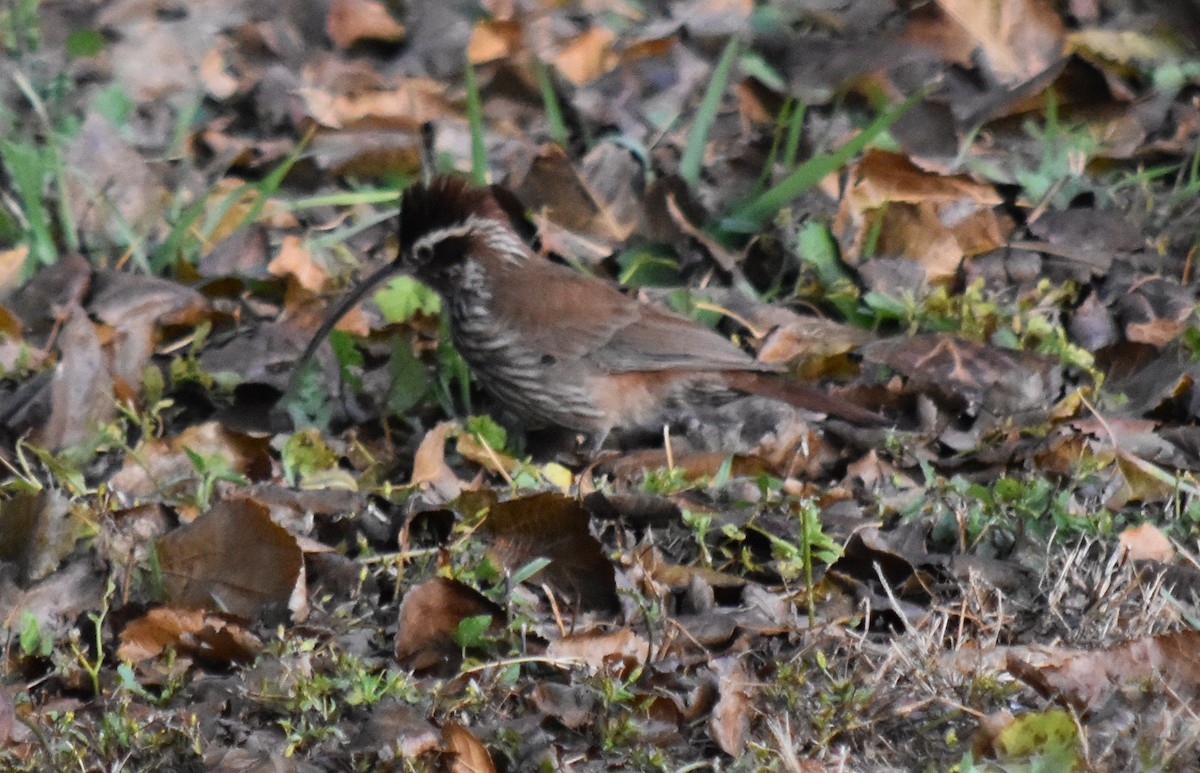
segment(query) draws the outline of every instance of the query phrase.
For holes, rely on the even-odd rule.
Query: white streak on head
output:
[[[517,264],[531,256],[531,252],[528,246],[512,228],[494,218],[471,214],[462,223],[432,231],[424,235],[412,245],[412,254],[416,255],[425,248],[432,249],[443,240],[451,238],[476,237],[480,238],[486,247],[492,250],[507,262]]]

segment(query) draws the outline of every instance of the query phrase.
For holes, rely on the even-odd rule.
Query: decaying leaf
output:
[[[158,552],[166,594],[172,605],[228,613],[250,619],[279,619],[285,615],[298,584],[303,582],[301,549],[292,535],[272,521],[266,507],[250,499],[228,499],[217,504],[190,524],[180,527],[158,541]]]
[[[754,691],[753,678],[742,662],[736,657],[730,656],[713,660],[712,667],[718,676],[720,697],[712,713],[709,723],[709,731],[717,745],[727,754],[736,757],[744,750],[749,734]]]
[[[298,237],[289,236],[284,239],[278,253],[268,266],[268,271],[275,276],[289,277],[302,289],[314,294],[318,293],[325,289],[329,279],[327,270],[313,259],[312,254]]]
[[[481,530],[488,535],[491,548],[510,572],[515,572],[537,558],[549,558],[551,563],[533,579],[534,583],[546,582],[570,604],[589,610],[613,610],[618,604],[615,582],[615,570],[589,529],[590,516],[578,500],[549,492],[496,504],[490,510]]]
[[[448,673],[453,671],[461,660],[463,647],[456,640],[455,635],[461,622],[470,617],[490,616],[494,627],[503,622],[503,610],[480,593],[460,582],[444,578],[433,578],[414,587],[406,593],[400,605],[398,628],[395,643],[395,657],[402,666],[416,672]]]
[[[353,748],[376,755],[380,760],[399,759],[410,760],[435,750],[441,746],[443,736],[417,709],[394,700],[385,700],[370,708],[370,716],[360,732],[351,742]]]
[[[872,249],[875,255],[908,259],[920,267],[926,281],[943,282],[953,278],[965,257],[987,252],[1005,243],[1013,225],[998,209],[1001,200],[992,186],[979,183],[965,176],[944,176],[923,171],[902,155],[872,150],[860,160],[854,171],[854,184],[844,199],[834,228],[853,236],[847,257],[852,264],[860,265],[863,243],[871,232],[879,235]],[[885,293],[894,288],[882,286],[876,288]]]
[[[216,421],[189,426],[177,436],[168,440],[148,439],[126,458],[124,467],[113,476],[109,486],[116,492],[127,497],[139,498],[176,491],[181,486],[191,485],[200,473],[190,452],[202,459],[216,459],[213,465],[222,471],[236,473],[252,479],[261,478],[271,465],[267,453],[267,439],[230,431]]]
[[[1035,417],[1040,412],[1046,413],[1058,396],[1062,381],[1061,367],[1050,359],[1030,352],[1018,351],[980,344],[963,339],[932,334],[925,334],[876,342],[863,347],[866,360],[884,364],[908,377],[910,387],[969,415],[985,412],[991,416],[1008,418],[1032,412]]]
[[[1187,702],[1200,695],[1200,632],[1186,631],[1131,640],[1097,651],[1061,650],[1036,665],[1014,654],[1007,658],[1007,669],[1045,696],[1059,699],[1085,712],[1097,710],[1120,694],[1136,695],[1155,684],[1171,698]]]
[[[570,729],[576,729],[590,725],[595,722],[598,700],[596,695],[582,686],[557,684],[546,681],[538,684],[531,693],[530,698],[538,710],[554,718]]]
[[[411,483],[429,491],[436,501],[448,502],[456,498],[462,491],[465,485],[445,462],[445,445],[448,433],[456,426],[449,422],[442,422],[429,431],[422,440],[414,456],[411,478]]]
[[[326,29],[331,39],[340,48],[348,48],[361,41],[379,41],[394,42],[403,38],[405,34],[405,27],[393,18],[385,4],[371,0],[333,0],[329,10]]]
[[[21,493],[0,502],[0,561],[12,563],[16,567],[19,580],[24,584],[42,579],[58,568],[60,562],[74,550],[77,541],[85,536],[92,528],[86,513],[71,504],[67,497],[60,491],[44,489],[39,492]]]
[[[50,417],[37,436],[38,443],[50,449],[57,450],[77,445],[93,438],[102,423],[110,419],[116,412],[112,382],[94,325],[81,307],[73,307],[63,329],[59,343],[61,361],[55,369],[50,389],[51,408]]]
[[[642,636],[627,628],[611,632],[597,631],[593,632],[567,635],[550,643],[547,648],[547,656],[554,658],[563,658],[583,661],[594,669],[614,668],[626,668],[645,661],[649,654],[649,643]]]
[[[152,164],[133,147],[114,124],[98,112],[89,114],[66,151],[64,162],[67,185],[64,194],[79,218],[79,226],[104,239],[105,243],[121,243],[121,237],[131,229],[145,229],[159,217],[166,199],[161,166]]]
[[[1147,522],[1139,526],[1126,529],[1119,537],[1119,544],[1130,560],[1148,560],[1162,562],[1169,562],[1173,560],[1175,555],[1175,550],[1170,540],[1157,528],[1152,524]]]
[[[1063,22],[1050,6],[1041,0],[1020,0],[1016,2],[996,4],[983,0],[939,0],[939,4],[949,16],[966,30],[975,41],[987,72],[1000,84],[1011,86],[1027,81],[1045,70],[1062,57],[1065,43]]]
[[[442,732],[443,740],[451,756],[447,763],[448,773],[495,773],[495,768],[490,755],[479,740],[461,724],[450,722],[443,725]]]
[[[238,662],[249,662],[262,650],[262,642],[238,623],[221,615],[200,610],[163,607],[151,611],[131,622],[122,630],[116,655],[123,660],[135,663],[160,656],[168,648],[201,662],[218,667],[228,667]]]
[[[23,615],[29,615],[39,630],[48,636],[63,635],[86,611],[98,608],[105,590],[105,577],[86,560],[74,560],[23,591],[9,585],[0,596],[0,619],[9,630],[19,629]]]

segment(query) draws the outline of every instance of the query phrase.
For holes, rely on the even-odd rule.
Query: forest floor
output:
[[[0,769],[32,771],[1187,770],[1200,761],[1200,544],[1200,341],[1194,264],[1200,239],[1200,16],[1186,4],[1098,0],[557,2],[14,0],[0,8],[0,584],[6,670],[0,693]],[[400,276],[345,316],[306,373],[292,380],[299,353],[358,277],[396,257],[398,196],[425,168],[494,184],[513,197],[534,250],[710,324],[755,356],[887,418],[884,429],[798,412],[765,428],[730,410],[650,437],[618,436],[596,454],[554,445],[505,416],[451,346],[434,292]]]

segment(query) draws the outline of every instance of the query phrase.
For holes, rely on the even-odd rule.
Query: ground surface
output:
[[[7,635],[0,703],[0,768],[18,770],[1189,770],[1200,760],[1198,609],[1200,338],[1193,267],[1200,230],[1200,14],[1186,4],[1096,0],[603,3],[164,2],[13,1],[0,9],[0,459],[0,605]],[[423,155],[434,168],[503,185],[525,211],[534,249],[710,323],[758,356],[888,417],[890,428],[869,429],[800,414],[758,424],[736,405],[652,437],[623,437],[590,456],[508,423],[448,344],[436,295],[401,278],[346,316],[310,374],[282,399],[300,351],[356,275],[395,256],[397,191],[419,176]]]

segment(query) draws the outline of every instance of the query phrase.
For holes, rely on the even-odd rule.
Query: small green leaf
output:
[[[549,69],[541,59],[535,57],[534,62],[549,130],[551,138],[561,146],[566,147],[569,141],[569,135]]]
[[[733,460],[733,456],[731,455],[725,458],[718,469],[712,481],[712,487],[718,490],[723,489],[727,484],[731,475]]]
[[[66,49],[68,54],[73,57],[90,57],[100,53],[105,44],[105,38],[100,32],[94,29],[77,29],[68,34],[66,41]]]
[[[758,53],[753,51],[746,51],[739,59],[739,69],[742,75],[755,78],[770,89],[780,92],[786,92],[788,88],[787,81],[777,68],[770,63]]]
[[[1078,748],[1079,739],[1076,725],[1067,711],[1055,708],[1044,712],[1027,714],[1017,718],[1000,733],[996,741],[1001,760],[1013,761],[1022,760],[1042,764],[1041,770],[1072,770],[1080,763]]]
[[[44,657],[49,656],[52,648],[52,643],[49,638],[44,636],[37,618],[33,613],[26,610],[20,614],[20,625],[19,644],[22,653],[27,656],[37,656]]]
[[[492,623],[492,615],[483,614],[464,618],[458,624],[453,634],[455,642],[464,648],[477,648],[487,644],[486,634]]]
[[[489,416],[480,415],[468,417],[465,423],[466,429],[495,450],[504,450],[507,446],[507,431]]]
[[[337,466],[340,457],[325,442],[320,432],[313,427],[295,433],[288,437],[281,451],[281,460],[285,476],[289,484],[294,486],[298,482],[317,473],[323,472]]]
[[[206,474],[210,470],[209,459],[203,456],[189,447],[184,446],[183,450],[196,471],[201,474]]]
[[[431,389],[431,379],[425,366],[413,351],[408,341],[398,338],[394,343],[391,360],[389,366],[392,380],[387,399],[387,408],[390,413],[398,415],[403,414],[422,401]]]
[[[351,389],[356,391],[361,389],[362,383],[357,371],[365,362],[361,352],[358,348],[353,336],[342,331],[335,330],[330,332],[328,339],[330,346],[334,353],[339,366],[340,377]]]
[[[400,276],[390,282],[386,287],[375,294],[375,301],[389,323],[401,323],[407,321],[419,312],[429,316],[436,316],[441,310],[440,298],[435,292],[411,277]]]
[[[809,222],[803,226],[797,236],[797,250],[801,260],[813,267],[821,284],[829,289],[841,283],[853,281],[842,263],[837,244],[829,230],[825,225],[815,222]]]
[[[329,403],[329,396],[320,379],[317,364],[311,361],[308,366],[294,377],[293,385],[286,398],[285,407],[295,427],[313,426],[323,428],[328,426],[332,416],[332,409]]]
[[[1181,341],[1188,351],[1190,359],[1193,362],[1200,360],[1200,329],[1194,326],[1190,326],[1181,334]]]
[[[622,252],[617,256],[617,261],[622,270],[618,280],[623,285],[636,287],[649,286],[674,286],[680,283],[677,260],[667,250],[643,245]]]
[[[869,291],[862,298],[863,302],[873,313],[877,320],[902,320],[907,317],[909,309],[903,302],[891,296],[875,291]]]

